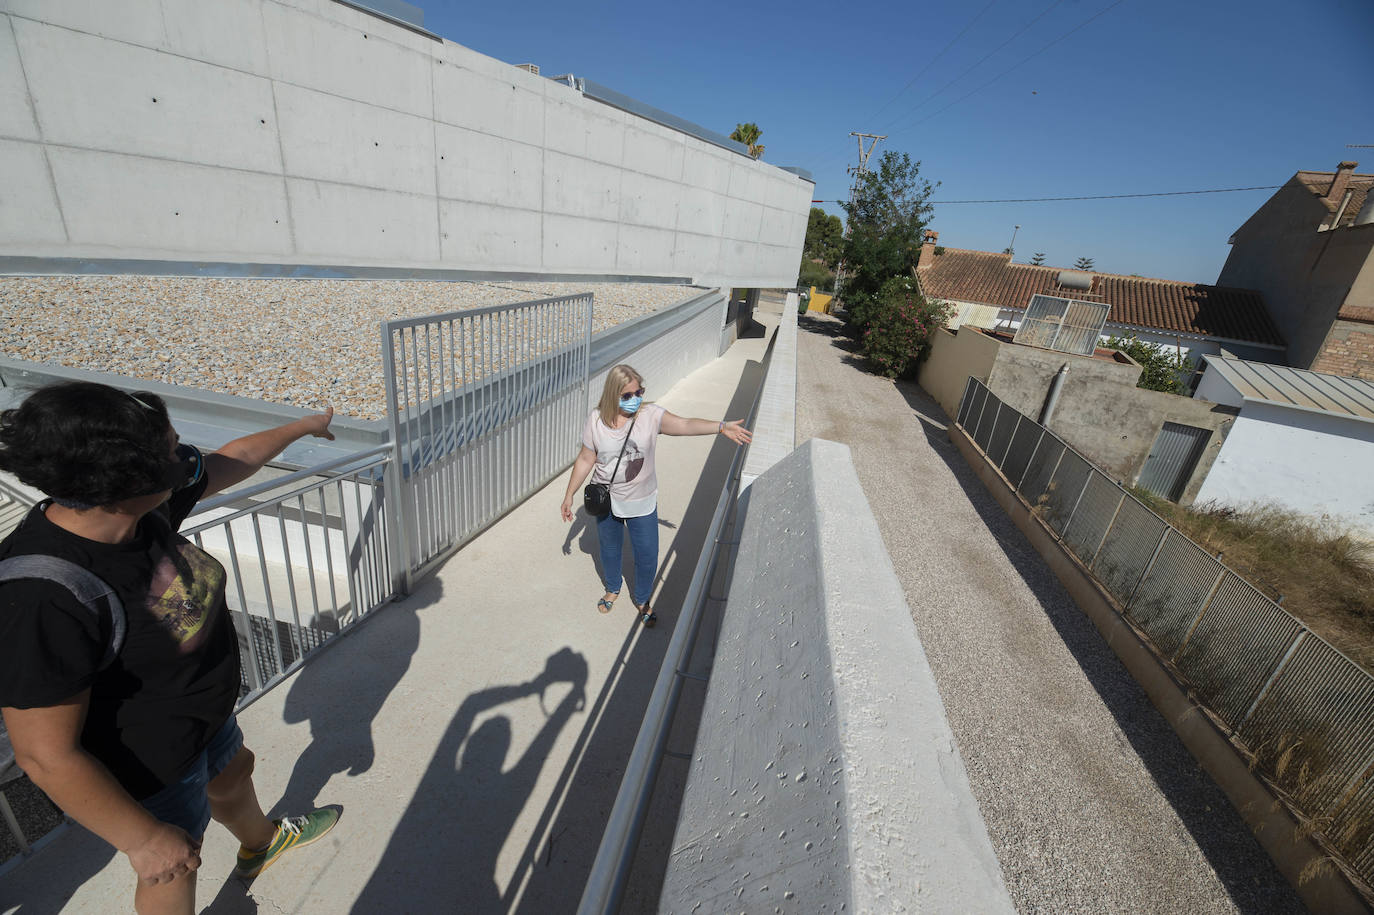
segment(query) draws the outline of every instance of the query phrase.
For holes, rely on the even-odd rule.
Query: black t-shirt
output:
[[[203,481],[175,495],[159,509],[168,520],[143,517],[132,542],[114,545],[87,540],[53,524],[43,513],[48,503],[37,505],[0,547],[0,557],[38,553],[62,557],[89,569],[113,588],[124,604],[128,632],[120,655],[104,671],[96,671],[109,639],[109,612],[97,618],[61,585],[29,578],[0,584],[0,706],[27,708],[50,706],[90,689],[90,702],[81,742],[135,798],[146,798],[177,779],[232,714],[240,683],[238,641],[225,602],[225,570],[218,561],[175,532],[206,488]]]

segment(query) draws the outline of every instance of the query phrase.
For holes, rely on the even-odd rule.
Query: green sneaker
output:
[[[255,877],[270,866],[286,851],[310,844],[326,835],[338,821],[340,811],[330,808],[321,808],[303,816],[282,818],[276,821],[277,830],[272,840],[265,849],[255,852],[241,846],[237,856],[237,861],[234,872],[237,876],[245,878]]]

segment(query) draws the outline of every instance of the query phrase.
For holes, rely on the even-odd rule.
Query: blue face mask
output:
[[[628,399],[622,399],[620,402],[620,409],[625,413],[631,415],[635,414],[643,403],[643,396],[636,396]]]

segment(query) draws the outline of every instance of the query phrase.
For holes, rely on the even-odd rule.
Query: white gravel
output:
[[[593,333],[663,309],[702,292],[699,288],[677,285],[509,282],[445,282],[392,280],[278,279],[77,275],[73,276],[0,277],[0,353],[9,358],[81,368],[312,408],[332,404],[337,412],[363,419],[379,419],[385,412],[379,329],[382,321],[588,292],[594,295]]]

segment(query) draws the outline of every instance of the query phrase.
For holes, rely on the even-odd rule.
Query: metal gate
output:
[[[385,322],[381,330],[389,425],[402,491],[397,499],[399,568],[404,570],[403,588],[408,593],[413,579],[439,562],[566,467],[576,450],[588,402],[587,386],[591,334],[592,294],[586,294]]]
[[[1138,485],[1159,496],[1175,502],[1181,497],[1211,435],[1209,430],[1165,421],[1154,443],[1140,475]]]

